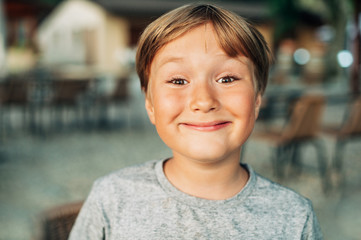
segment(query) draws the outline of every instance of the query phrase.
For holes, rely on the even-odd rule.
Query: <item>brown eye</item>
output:
[[[188,83],[189,82],[184,79],[172,79],[170,82],[177,85],[184,85]]]
[[[230,76],[227,76],[223,77],[217,80],[218,83],[230,83],[236,81],[234,80],[238,80],[234,77]]]

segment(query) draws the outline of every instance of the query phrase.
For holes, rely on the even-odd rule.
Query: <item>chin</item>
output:
[[[187,157],[194,160],[205,163],[211,163],[221,161],[232,155],[231,152],[236,153],[236,151],[225,151],[225,149],[224,148],[220,149],[214,148],[210,149],[209,147],[205,148],[195,148],[197,149],[190,148],[185,155]],[[239,151],[237,150],[237,152],[241,152]]]

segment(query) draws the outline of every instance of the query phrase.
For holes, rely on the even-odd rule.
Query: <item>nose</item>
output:
[[[202,83],[204,84],[199,84],[195,86],[191,94],[192,94],[190,103],[190,107],[192,111],[204,112],[206,113],[208,112],[217,110],[219,108],[220,104],[219,100],[218,100],[216,92],[214,88],[211,84],[207,83]]]

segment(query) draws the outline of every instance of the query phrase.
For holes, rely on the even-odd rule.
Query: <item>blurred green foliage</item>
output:
[[[315,21],[313,24],[316,26],[323,23],[328,24],[334,27],[336,31],[340,29],[340,25],[344,26],[347,17],[352,15],[352,10],[353,0],[315,0],[311,1],[299,0],[268,0],[268,3],[271,15],[275,25],[275,34],[274,36],[276,44],[281,39],[285,37],[292,37],[297,26],[304,23],[305,13],[312,21],[312,15]],[[319,19],[314,18],[318,15]],[[309,21],[308,24],[312,24]]]
[[[325,59],[326,63],[326,74],[325,79],[332,79],[333,76],[337,76],[341,71],[336,60],[337,53],[344,48],[347,34],[346,31],[346,25],[348,20],[352,20],[356,16],[355,9],[358,0],[268,0],[268,4],[272,20],[274,24],[274,46],[276,50],[281,39],[290,38],[297,38],[296,33],[299,26],[305,26],[316,28],[322,25],[327,25],[331,26],[334,32],[333,37],[329,43],[327,55]]]

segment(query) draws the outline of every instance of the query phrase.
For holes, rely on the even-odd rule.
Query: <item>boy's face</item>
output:
[[[151,65],[148,90],[146,98],[146,108],[151,122],[156,126],[158,133],[164,142],[172,149],[174,158],[185,158],[202,162],[213,162],[231,158],[239,158],[240,148],[252,131],[257,116],[261,101],[261,96],[255,96],[253,81],[253,64],[245,57],[230,58],[219,45],[212,24],[207,24],[196,28],[164,46],[156,55]]]

